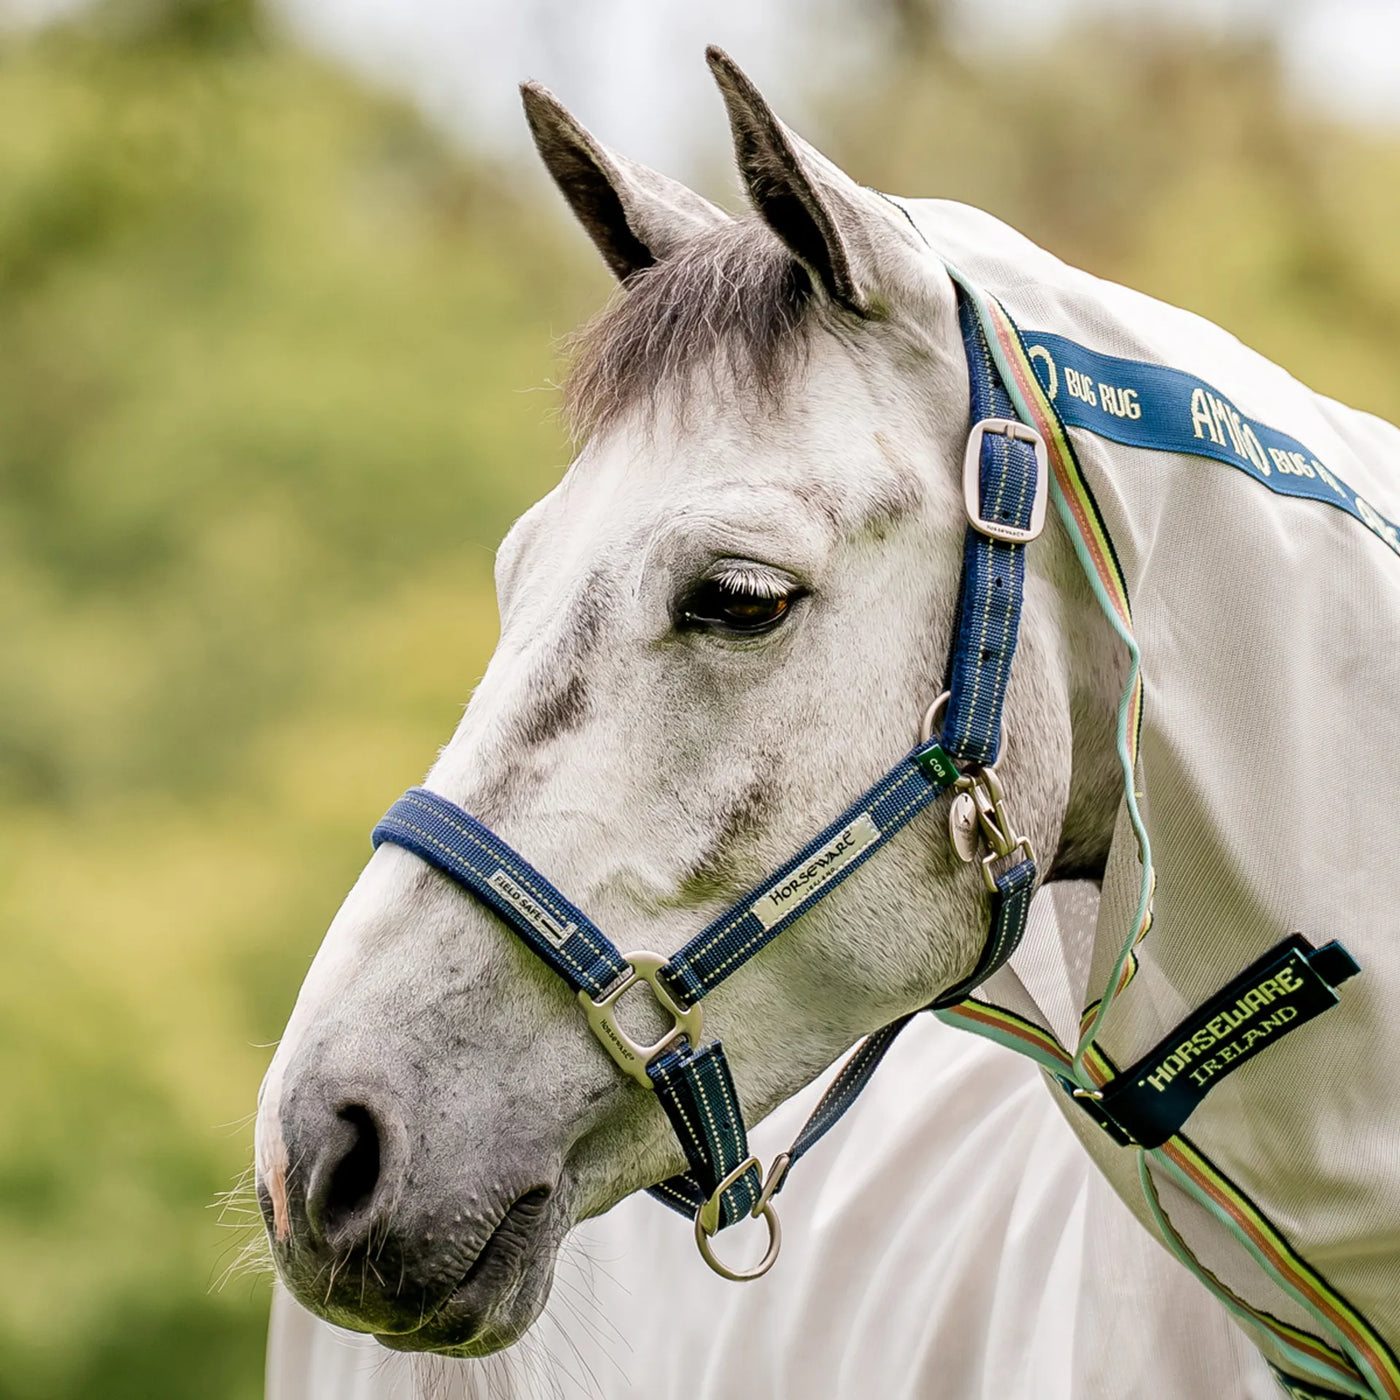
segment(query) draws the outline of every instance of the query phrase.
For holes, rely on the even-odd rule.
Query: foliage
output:
[[[511,517],[553,481],[566,452],[545,392],[553,341],[607,286],[576,239],[560,248],[500,175],[449,150],[411,116],[290,49],[246,0],[128,0],[72,25],[0,43],[0,920],[6,960],[0,1000],[0,1400],[74,1400],[94,1396],[238,1400],[258,1394],[267,1284],[239,1279],[211,1292],[241,1238],[224,1245],[211,1202],[247,1162],[255,1085],[321,932],[365,853],[368,826],[446,737],[494,638],[489,552]],[[960,196],[1002,214],[1065,256],[1205,312],[1338,396],[1400,419],[1400,272],[1391,256],[1400,144],[1324,127],[1290,110],[1269,51],[1126,33],[1080,33],[1053,53],[982,61],[954,55],[927,14],[858,101],[831,104],[832,149],[864,180],[903,192]]]
[[[365,854],[368,826],[447,736],[494,639],[489,552],[512,517],[553,482],[567,453],[545,392],[555,339],[607,283],[590,261],[578,279],[498,175],[451,152],[412,116],[287,48],[240,4],[126,5],[0,49],[0,827],[0,921],[6,958],[0,1003],[0,1398],[127,1396],[217,1399],[258,1395],[267,1284],[240,1280],[211,1292],[244,1236],[220,1230],[213,1201],[247,1163],[256,1082],[284,1017],[322,928]]]
[[[961,200],[996,214],[1069,262],[1200,313],[1224,326],[1316,389],[1400,422],[1400,273],[1388,231],[1400,215],[1400,140],[1338,128],[1297,109],[1285,88],[1276,54],[1264,39],[1209,40],[1191,29],[1084,24],[1046,51],[966,55],[953,47],[928,0],[878,0],[896,15],[901,55],[853,101],[839,102],[831,153],[878,189]]]

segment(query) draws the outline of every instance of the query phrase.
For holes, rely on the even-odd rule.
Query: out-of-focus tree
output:
[[[364,855],[368,825],[445,739],[494,638],[489,552],[511,517],[552,482],[567,452],[545,393],[555,339],[609,289],[580,237],[555,247],[557,220],[521,203],[513,179],[454,152],[410,114],[296,52],[252,0],[122,0],[39,35],[0,37],[0,849],[0,1400],[251,1400],[258,1394],[266,1282],[207,1293],[221,1268],[209,1200],[248,1159],[247,1132],[212,1131],[251,1110],[258,1076],[322,931]],[[980,203],[1071,260],[1209,314],[1322,389],[1400,419],[1400,274],[1392,232],[1400,218],[1400,140],[1337,129],[1294,109],[1268,45],[1098,25],[1071,32],[1050,52],[964,48],[937,0],[825,0],[834,43],[858,26],[887,44],[877,70],[828,102],[831,153],[878,187]]]
[[[284,48],[246,0],[127,0],[73,26],[6,43],[0,54],[0,627],[0,792],[55,802],[147,783],[190,790],[220,784],[237,766],[245,737],[304,684],[321,624],[380,589],[397,568],[451,545],[491,546],[529,489],[550,482],[562,450],[541,399],[524,406],[516,392],[545,379],[552,338],[576,313],[546,242],[500,175],[468,167],[404,109],[368,99],[346,81]]]
[[[421,774],[450,729],[492,643],[491,549],[512,517],[554,481],[567,452],[545,392],[557,337],[608,285],[583,250],[561,256],[503,176],[457,154],[412,115],[301,55],[246,0],[127,0],[42,33],[0,37],[0,873],[0,1400],[252,1400],[259,1395],[267,1280],[210,1291],[247,1233],[219,1231],[213,1200],[246,1163],[257,1078],[316,941],[365,852],[367,827],[397,787]]]
[[[947,9],[933,0],[858,0],[857,6],[875,5],[894,26],[875,81],[833,99],[834,154],[872,185],[901,193],[959,199],[996,213],[1065,259],[1213,318],[1323,391],[1400,421],[1400,272],[1390,232],[1400,215],[1400,138],[1345,128],[1302,109],[1285,86],[1279,60],[1266,34],[1208,38],[1179,24],[1083,21],[1044,51],[1009,44],[993,52],[952,45]]]

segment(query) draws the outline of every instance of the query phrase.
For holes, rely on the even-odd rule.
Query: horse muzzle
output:
[[[558,1173],[518,1147],[503,1154],[483,1154],[447,1140],[441,1120],[432,1134],[406,1118],[403,1096],[382,1083],[341,1081],[310,1072],[295,1078],[263,1104],[259,1121],[258,1193],[279,1276],[300,1304],[336,1325],[372,1333],[390,1349],[484,1354],[509,1344],[528,1327],[544,1304],[562,1224],[558,1207]],[[488,1180],[471,1170],[471,1157],[492,1160]]]

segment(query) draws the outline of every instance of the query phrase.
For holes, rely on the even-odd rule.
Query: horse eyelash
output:
[[[795,584],[773,571],[737,562],[727,561],[718,565],[707,574],[705,580],[733,592],[747,594],[756,598],[769,599],[789,597],[798,591]]]

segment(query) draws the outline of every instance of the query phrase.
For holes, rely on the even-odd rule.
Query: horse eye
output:
[[[771,630],[785,618],[799,593],[791,592],[769,596],[718,580],[709,580],[698,585],[686,598],[680,611],[681,626],[693,629],[707,627],[738,634],[753,635]]]

